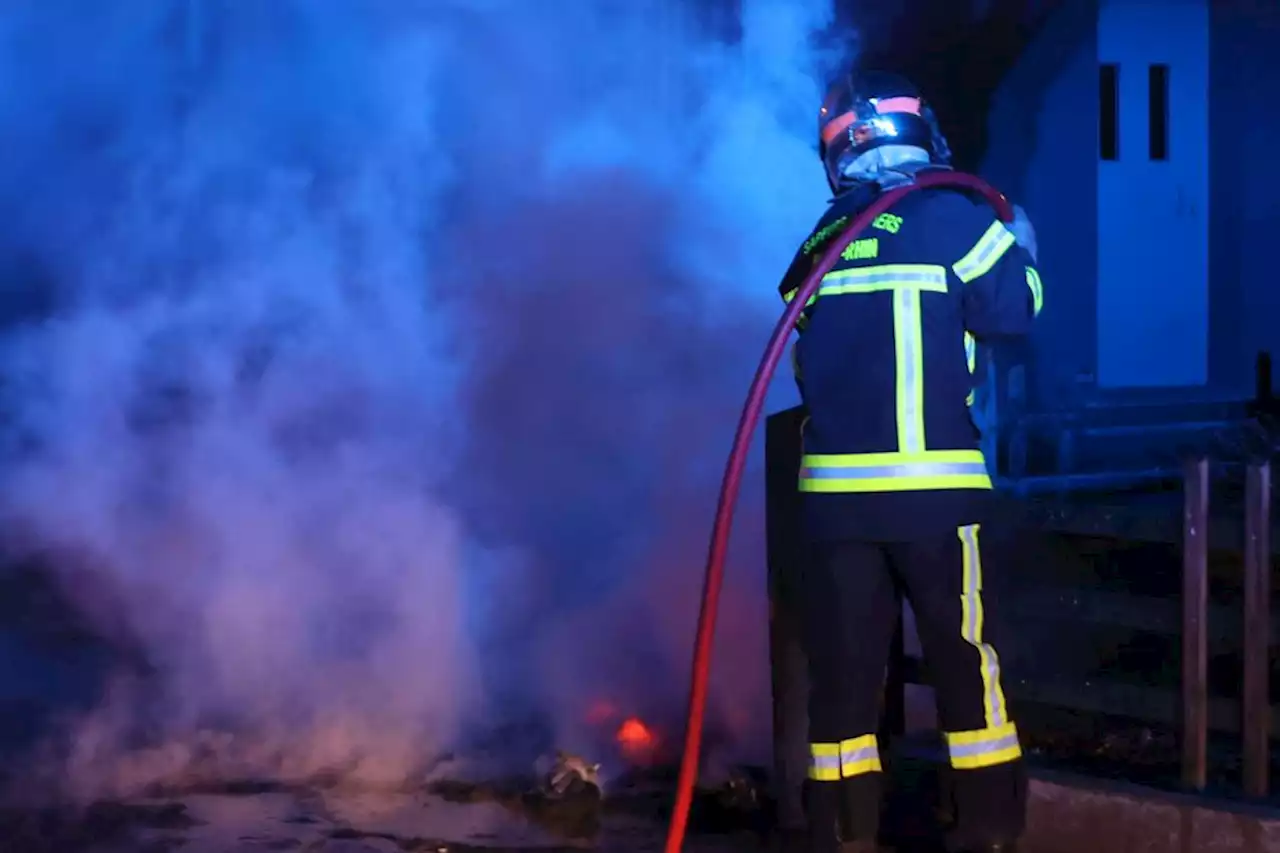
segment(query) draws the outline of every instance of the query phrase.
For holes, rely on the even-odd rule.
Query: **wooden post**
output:
[[[1269,663],[1270,651],[1271,548],[1270,537],[1271,511],[1271,472],[1269,462],[1253,463],[1247,468],[1245,519],[1242,718],[1243,746],[1243,784],[1247,796],[1266,797],[1269,789],[1270,739]]]
[[[1184,485],[1183,553],[1182,688],[1182,779],[1184,786],[1193,790],[1203,790],[1207,781],[1207,733],[1208,719],[1207,656],[1208,541],[1208,492],[1209,468],[1207,459],[1199,458],[1187,462]]]
[[[799,526],[800,506],[797,481],[801,451],[800,431],[805,411],[799,407],[771,415],[766,422],[766,518],[770,629],[770,647],[773,705],[774,794],[777,802],[777,822],[780,829],[801,829],[805,826],[802,793],[808,765],[807,706],[808,696],[807,663],[801,643],[800,620],[796,612],[794,585],[796,568],[803,558]]]

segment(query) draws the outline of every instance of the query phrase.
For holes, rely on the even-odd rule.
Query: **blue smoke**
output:
[[[49,0],[10,11],[0,23],[0,117],[6,148],[0,190],[7,457],[0,501],[11,542],[51,558],[66,579],[88,572],[112,588],[111,613],[83,604],[144,649],[155,673],[143,682],[122,680],[74,728],[64,768],[81,790],[124,789],[192,771],[193,756],[213,754],[217,772],[297,775],[335,766],[362,777],[401,778],[480,729],[531,719],[559,743],[596,743],[579,711],[598,698],[673,725],[681,705],[706,529],[737,408],[777,309],[776,280],[826,198],[809,135],[820,72],[842,52],[819,51],[816,38],[831,22],[830,0],[747,0],[739,19],[688,4],[458,0],[249,4],[220,0],[94,4]],[[743,545],[723,621],[717,723],[739,751],[768,726],[758,493],[746,496]],[[133,736],[144,721],[164,748],[137,747]],[[234,745],[208,732],[236,731]]]

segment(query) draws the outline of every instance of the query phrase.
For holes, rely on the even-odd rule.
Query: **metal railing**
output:
[[[1181,637],[1181,684],[1176,691],[1103,679],[1071,684],[1043,678],[1006,685],[1010,700],[1175,725],[1179,732],[1182,784],[1189,790],[1204,790],[1209,778],[1209,731],[1241,735],[1242,788],[1249,797],[1268,796],[1272,719],[1280,710],[1270,705],[1270,645],[1280,637],[1280,615],[1273,615],[1271,605],[1271,467],[1266,460],[1245,465],[1241,571],[1242,607],[1210,603],[1209,590],[1210,528],[1221,531],[1221,520],[1210,525],[1210,481],[1214,466],[1203,457],[1185,464],[1181,527],[1181,601],[1080,587],[1068,589],[1029,585],[1001,605],[1015,617],[1038,619],[1047,617]],[[799,789],[807,760],[805,724],[807,684],[796,616],[792,611],[791,567],[802,558],[795,479],[800,454],[798,434],[802,411],[796,408],[770,417],[766,431],[768,535],[776,766],[782,819],[799,812]],[[894,641],[884,700],[883,735],[893,737],[905,729],[905,686],[928,683],[923,662],[906,654],[901,620]],[[1211,696],[1209,681],[1210,652],[1235,647],[1243,653],[1239,697]]]

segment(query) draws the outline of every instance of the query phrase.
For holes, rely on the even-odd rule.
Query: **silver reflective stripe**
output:
[[[946,281],[945,272],[938,268],[937,270],[906,272],[849,270],[833,272],[824,277],[824,283],[829,282],[837,286],[848,284],[919,283],[930,283],[945,287]]]
[[[878,750],[876,746],[872,745],[853,750],[842,752],[841,761],[845,764],[870,760],[878,758]]]
[[[900,350],[900,375],[897,391],[899,397],[898,426],[901,439],[899,450],[903,452],[916,453],[924,450],[923,419],[923,381],[919,373],[922,364],[921,339],[920,294],[911,290],[898,290],[895,295],[895,323],[896,343]]]
[[[978,243],[968,254],[953,266],[953,270],[960,279],[966,283],[986,273],[994,264],[1016,241],[1012,232],[1001,222],[997,222],[990,226]]]
[[[831,467],[805,467],[801,469],[801,479],[866,479],[953,476],[984,475],[988,473],[984,462],[975,461],[967,463],[921,463],[877,466]]]
[[[1014,733],[995,740],[961,745],[950,745],[947,750],[952,759],[976,757],[1000,752],[1004,750],[1019,747],[1018,735]]]
[[[977,256],[973,258],[971,265],[966,265],[966,269],[979,267],[990,255],[1000,247],[1000,241],[997,239],[989,239]]]
[[[841,768],[841,759],[839,755],[811,755],[811,760],[810,765],[813,769],[831,772],[838,775]]]

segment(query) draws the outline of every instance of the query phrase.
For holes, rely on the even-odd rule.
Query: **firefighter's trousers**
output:
[[[900,593],[912,604],[927,669],[935,688],[939,719],[951,764],[949,792],[955,825],[951,833],[953,844],[973,845],[1016,840],[1025,824],[1026,781],[1020,746],[1002,689],[999,656],[986,637],[988,615],[982,594],[984,568],[977,524],[938,538],[908,543],[838,542],[817,543],[803,568],[799,587],[810,676],[809,724],[811,753],[808,788],[809,821],[820,847],[825,829],[837,825],[839,841],[875,838],[878,827],[882,770],[876,734],[889,648],[897,621]]]

